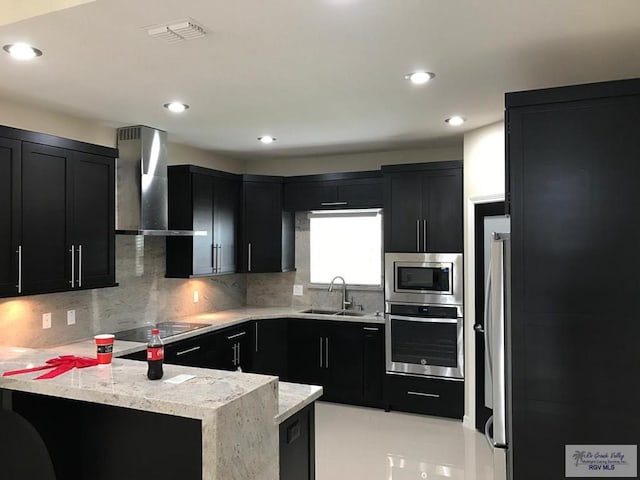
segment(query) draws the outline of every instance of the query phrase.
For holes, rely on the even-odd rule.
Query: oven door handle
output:
[[[392,315],[388,315],[388,319],[391,321],[394,320],[415,321],[415,322],[434,323],[457,324],[459,320],[458,318],[435,318],[415,317]]]

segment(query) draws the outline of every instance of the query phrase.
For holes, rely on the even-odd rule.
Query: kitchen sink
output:
[[[338,311],[334,310],[316,309],[311,309],[302,311],[301,313],[306,313],[326,315],[339,316],[365,316],[366,314],[362,312],[350,311]]]
[[[339,312],[335,310],[315,309],[311,309],[305,310],[300,313],[304,313],[319,314],[328,315],[335,315],[342,312]]]

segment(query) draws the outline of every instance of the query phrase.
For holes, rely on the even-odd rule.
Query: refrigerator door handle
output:
[[[494,447],[494,441],[489,432],[493,424],[493,416],[490,416],[485,424],[484,430],[484,434],[485,438],[488,443],[490,448],[493,449]]]
[[[508,295],[505,291],[509,286],[507,277],[509,257],[505,252],[510,235],[496,233],[492,234],[491,255],[491,317],[490,325],[491,359],[493,387],[493,429],[494,447],[506,447],[507,443],[506,432],[506,383],[505,326],[506,318],[505,301]]]
[[[491,341],[490,337],[493,331],[491,319],[492,309],[491,283],[492,275],[492,260],[490,257],[489,266],[485,283],[485,291],[484,322],[484,328],[483,332],[486,332],[484,339],[485,349],[489,372],[493,374],[492,362]]]

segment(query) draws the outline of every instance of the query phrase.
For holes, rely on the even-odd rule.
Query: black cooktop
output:
[[[210,324],[179,322],[169,321],[171,322],[160,322],[155,325],[146,326],[122,331],[115,334],[115,339],[120,340],[147,343],[151,337],[151,328],[158,328],[160,337],[164,338],[202,328],[210,326]]]

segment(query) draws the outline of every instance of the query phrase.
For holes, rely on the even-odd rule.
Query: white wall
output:
[[[112,147],[116,144],[115,129],[96,121],[72,116],[41,108],[15,102],[0,98],[0,125],[39,132],[90,143]]]
[[[463,152],[461,146],[430,148],[335,155],[298,157],[292,158],[266,159],[246,160],[246,172],[253,174],[278,175],[291,176],[338,172],[377,170],[383,165],[454,160],[461,160]]]
[[[38,107],[0,98],[0,125],[38,132],[90,143],[112,147],[116,147],[116,129],[95,120],[77,117]],[[227,158],[212,152],[185,145],[170,142],[168,146],[169,164],[190,164],[237,173],[244,173],[245,161]]]
[[[465,410],[464,425],[475,429],[475,336],[473,328],[475,317],[475,290],[474,213],[475,204],[504,199],[505,176],[505,130],[503,121],[474,130],[464,135],[464,213],[465,313]]]

